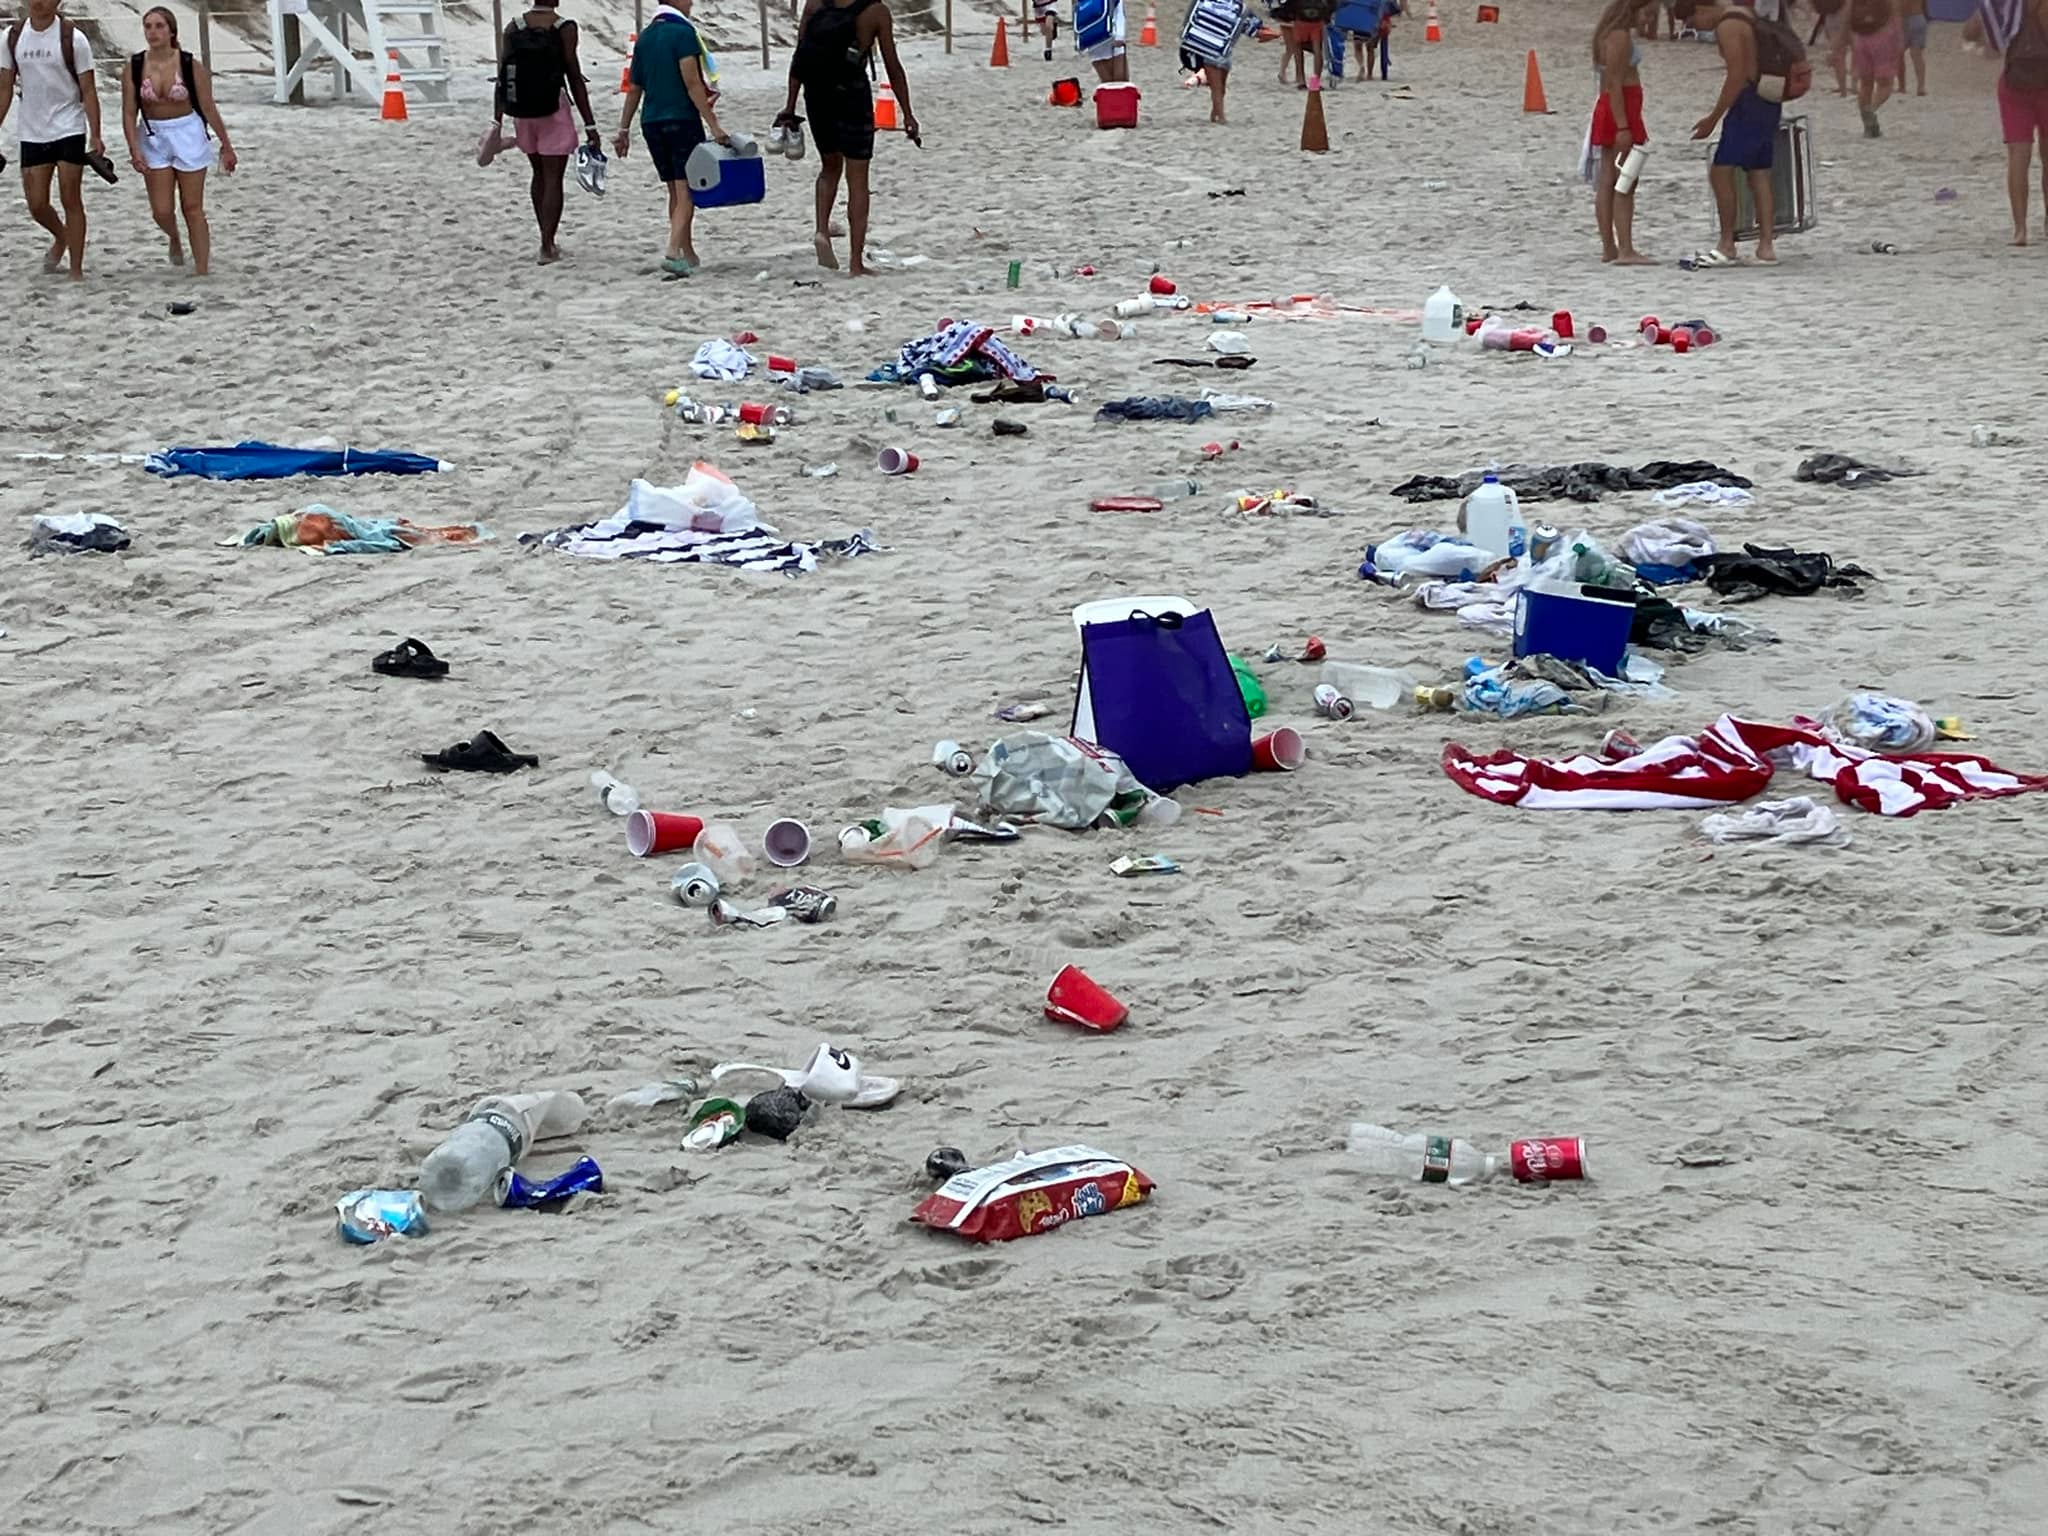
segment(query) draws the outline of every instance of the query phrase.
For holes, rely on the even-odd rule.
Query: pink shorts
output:
[[[2013,145],[2028,145],[2037,137],[2048,145],[2048,90],[2023,90],[2014,87],[2001,75],[1997,85],[1997,97],[2004,144]]]
[[[1866,34],[1852,34],[1854,73],[1858,78],[1879,81],[1895,79],[1903,66],[1903,31],[1895,19],[1878,32]]]
[[[574,154],[580,141],[572,117],[570,100],[565,94],[557,112],[548,118],[515,118],[515,142],[519,151],[532,155],[568,157]]]

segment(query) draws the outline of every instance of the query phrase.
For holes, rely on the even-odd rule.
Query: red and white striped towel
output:
[[[1672,737],[1615,762],[1587,754],[1549,761],[1506,751],[1479,757],[1457,743],[1446,744],[1442,761],[1445,772],[1467,792],[1501,803],[1542,810],[1708,809],[1743,801],[1765,790],[1779,766],[1831,785],[1841,801],[1884,816],[1901,817],[1971,799],[1998,797],[2048,789],[2048,777],[2012,774],[1974,755],[1943,752],[1884,757],[1801,728],[1744,721],[1726,715],[1697,737]]]

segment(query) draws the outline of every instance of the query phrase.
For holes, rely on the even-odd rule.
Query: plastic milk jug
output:
[[[1469,542],[1497,556],[1520,559],[1527,553],[1528,528],[1520,512],[1518,497],[1512,489],[1501,484],[1495,475],[1486,473],[1481,483],[1466,499],[1464,506],[1466,536]]]
[[[1459,299],[1447,286],[1440,286],[1426,301],[1423,309],[1422,334],[1424,340],[1431,343],[1446,344],[1455,340],[1463,329],[1464,309]]]

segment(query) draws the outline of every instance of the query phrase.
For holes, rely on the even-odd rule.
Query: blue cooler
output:
[[[765,198],[765,162],[757,145],[735,135],[737,149],[706,141],[692,150],[686,162],[686,180],[695,206],[699,209],[761,203]]]
[[[1516,657],[1547,654],[1618,677],[1633,626],[1636,598],[1632,591],[1588,585],[1545,585],[1520,589],[1516,609],[1513,652]]]

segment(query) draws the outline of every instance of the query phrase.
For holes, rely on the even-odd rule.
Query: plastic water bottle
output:
[[[1527,525],[1520,512],[1518,496],[1512,489],[1502,484],[1496,475],[1488,473],[1464,502],[1465,534],[1471,543],[1495,555],[1519,560],[1527,553],[1529,536]]]
[[[1187,498],[1200,494],[1202,489],[1201,481],[1191,478],[1184,477],[1179,479],[1157,483],[1150,488],[1148,495],[1163,502]]]
[[[1361,1122],[1351,1124],[1346,1148],[1366,1173],[1427,1183],[1469,1184],[1508,1174],[1518,1182],[1533,1183],[1579,1180],[1587,1178],[1586,1143],[1581,1137],[1535,1137],[1512,1141],[1506,1156],[1483,1152],[1464,1140],[1418,1133],[1405,1133]]]
[[[459,1211],[475,1206],[494,1190],[500,1174],[515,1166],[535,1140],[571,1133],[581,1125],[586,1110],[579,1096],[570,1091],[489,1096],[477,1103],[469,1118],[430,1154],[421,1168],[421,1191],[428,1205],[441,1212]]]
[[[1426,301],[1423,309],[1422,334],[1424,340],[1438,344],[1448,344],[1454,341],[1462,329],[1464,318],[1464,307],[1456,295],[1446,286],[1440,286]]]
[[[597,770],[590,775],[590,782],[604,808],[619,817],[630,816],[642,803],[634,790],[605,770]]]
[[[1405,671],[1363,664],[1328,660],[1322,665],[1320,683],[1336,688],[1339,699],[1354,706],[1367,705],[1380,710],[1387,710],[1415,697],[1422,685],[1413,675]]]

